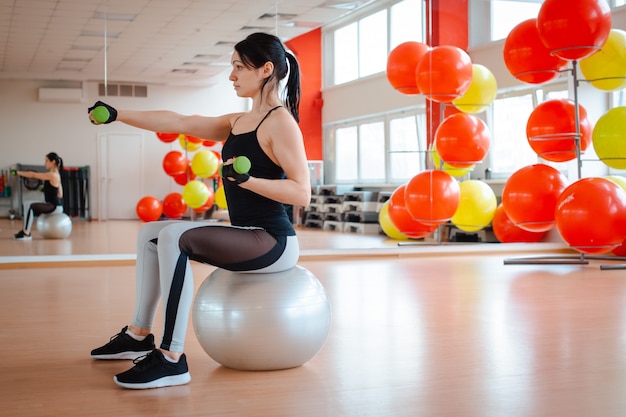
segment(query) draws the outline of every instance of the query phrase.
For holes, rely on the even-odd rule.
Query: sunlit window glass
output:
[[[536,18],[541,7],[541,1],[521,1],[499,0],[491,0],[491,40],[497,40],[506,38],[512,29],[521,22],[532,18]]]
[[[360,174],[359,176],[362,181],[372,181],[379,182],[385,180],[385,145],[384,122],[374,122],[376,123],[361,124],[359,130],[359,168]]]
[[[493,104],[492,140],[490,152],[491,156],[490,163],[492,172],[511,173],[524,166],[537,163],[537,156],[530,146],[526,136],[526,127],[527,121],[533,109],[532,94],[511,97],[495,100]]]
[[[390,9],[390,26],[389,30],[390,36],[390,48],[392,49],[404,42],[411,41],[423,42],[423,27],[422,6],[423,2],[420,0],[405,0],[393,5]]]
[[[422,170],[423,166],[421,162],[424,158],[424,154],[420,152],[420,148],[418,140],[418,130],[415,116],[390,119],[389,134],[389,151],[390,155],[389,160],[391,181],[400,181],[407,180]]]
[[[376,73],[385,71],[387,58],[387,11],[383,10],[379,12],[362,19],[359,23],[359,72],[358,76],[363,77]]]
[[[357,136],[357,127],[351,127],[337,129],[335,138],[336,144],[337,165],[336,168],[336,180],[339,182],[352,181],[356,181],[358,177],[358,160],[357,155],[358,151]]]
[[[339,29],[334,32],[334,83],[339,84],[354,80],[358,78],[358,50],[356,46],[358,43],[358,26],[356,22]]]

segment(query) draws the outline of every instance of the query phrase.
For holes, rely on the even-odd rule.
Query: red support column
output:
[[[322,110],[323,102],[321,90],[322,86],[322,47],[321,30],[319,28],[285,42],[286,46],[294,53],[300,65],[301,81],[300,126],[303,134],[306,153],[308,160],[323,160],[322,137]]]
[[[467,51],[469,39],[469,19],[468,0],[426,0],[426,43],[431,46],[449,45],[458,47]],[[433,143],[436,130],[442,119],[450,113],[455,113],[454,109],[447,106],[449,110],[445,111],[446,115],[442,115],[444,105],[427,99],[426,103],[427,125],[427,142],[429,146]]]

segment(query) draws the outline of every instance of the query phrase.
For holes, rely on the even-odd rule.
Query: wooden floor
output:
[[[520,245],[477,244],[463,245],[421,244],[400,246],[382,236],[362,236],[300,229],[303,254],[300,264],[314,273],[325,287],[333,309],[331,331],[321,351],[304,366],[284,371],[246,372],[225,369],[207,356],[189,329],[186,348],[192,379],[189,385],[144,391],[123,390],[114,385],[111,376],[130,367],[128,361],[92,361],[88,351],[103,343],[129,321],[134,301],[134,239],[139,222],[105,222],[75,223],[71,238],[61,241],[34,239],[23,243],[11,240],[20,223],[2,219],[0,225],[0,416],[91,416],[279,416],[574,417],[626,416],[626,270],[602,270],[599,265],[616,265],[615,260],[592,260],[586,265],[508,265],[504,259],[550,254],[564,257],[572,253],[558,244]],[[196,287],[214,268],[193,263]]]

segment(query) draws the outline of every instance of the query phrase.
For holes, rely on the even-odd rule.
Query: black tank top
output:
[[[45,202],[53,204],[56,206],[61,206],[62,202],[58,196],[58,192],[59,188],[52,186],[49,180],[45,180],[43,186],[44,198]]]
[[[238,226],[251,227],[261,227],[274,236],[290,236],[295,235],[295,231],[282,203],[267,198],[238,186],[225,179],[223,183],[231,224]],[[269,111],[253,131],[235,135],[231,131],[222,149],[223,162],[235,156],[246,156],[251,160],[250,176],[268,179],[285,179],[285,174],[282,168],[274,163],[262,149],[258,141],[257,132],[259,127],[271,112],[283,106],[278,106]]]

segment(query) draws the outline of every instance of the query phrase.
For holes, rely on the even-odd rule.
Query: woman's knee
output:
[[[162,222],[148,222],[143,224],[140,228],[138,232],[137,240],[140,242],[146,242],[157,238],[161,230],[173,222],[164,221]]]
[[[189,222],[182,222],[178,223],[175,223],[168,225],[159,231],[158,236],[158,241],[165,243],[174,243],[177,245],[182,235],[187,231],[193,228],[199,227],[200,225]]]

